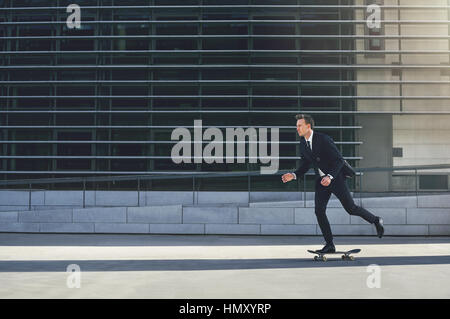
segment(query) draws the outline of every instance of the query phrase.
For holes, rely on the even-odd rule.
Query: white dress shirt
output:
[[[311,147],[311,152],[313,148],[313,136],[314,132],[315,131],[311,130],[311,134],[309,138],[305,140],[308,142]],[[334,177],[329,174],[324,174],[318,167],[318,171],[321,177],[324,177],[326,175],[333,179],[333,178]],[[294,179],[298,179],[297,178],[295,173],[291,173],[294,175]],[[307,144],[308,146],[308,143]]]

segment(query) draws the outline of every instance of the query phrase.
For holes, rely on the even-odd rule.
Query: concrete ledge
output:
[[[30,192],[26,191],[2,190],[4,191],[0,191],[0,203],[2,203],[2,205],[28,205],[29,203],[29,193]]]
[[[45,198],[44,205],[51,205],[82,206],[83,204],[83,191],[45,191]],[[31,203],[36,204],[37,203]]]
[[[425,236],[429,234],[427,225],[390,225],[385,227],[385,235],[387,236],[391,235],[406,236]],[[331,225],[333,235],[361,235],[376,236],[376,231],[374,225]],[[321,234],[319,227],[318,228],[318,234],[322,235]]]
[[[261,225],[261,235],[316,235],[316,225]]]
[[[220,203],[216,204],[202,204],[195,206],[170,205],[139,207],[117,207],[69,208],[55,204],[54,209],[23,211],[0,211],[0,232],[27,232],[86,233],[134,233],[179,234],[280,235],[322,235],[313,208],[293,207],[240,207],[235,203]],[[379,207],[367,209],[372,213],[383,218],[385,225],[385,235],[414,236],[440,235],[445,236],[450,235],[450,208],[395,208]],[[341,207],[337,208],[329,207],[326,212],[334,235],[349,235],[376,236],[375,227],[357,216],[351,216]]]
[[[109,208],[99,208],[77,209],[73,209],[73,222],[109,222],[126,223],[126,213],[127,207],[111,207]]]
[[[330,208],[341,208],[342,206],[341,202],[338,200],[334,194],[332,194],[328,203],[327,207]],[[306,207],[315,207],[315,201],[313,200],[308,200],[310,201],[306,201]],[[356,204],[359,205],[360,205],[359,198],[353,198]]]
[[[425,236],[429,235],[429,229],[427,225],[391,225],[387,227],[385,227],[385,235],[412,236]]]
[[[372,225],[331,225],[331,227],[333,235],[365,235],[369,236],[376,235],[376,231],[374,226]],[[318,235],[322,235],[320,228],[317,225],[317,233]]]
[[[377,198],[362,198],[362,206],[366,208],[408,208],[417,207],[417,198],[414,196],[404,196],[400,197],[391,197],[387,198],[383,197]]]
[[[257,202],[249,203],[249,207],[255,208],[272,207],[291,208],[304,208],[305,206],[305,202],[303,201],[283,201],[281,202]]]
[[[249,200],[248,197],[249,197],[248,192],[215,192],[204,191],[200,192],[196,192],[197,198],[197,204],[205,204],[226,203],[243,203],[247,204]]]
[[[315,200],[308,200],[306,201],[293,201],[271,202],[259,202],[249,203],[249,207],[273,207],[302,208],[315,208]],[[327,208],[341,208],[342,206],[341,202],[333,195],[332,195],[328,203]],[[355,203],[360,206],[360,202],[358,198],[354,198]]]
[[[445,224],[450,225],[450,209],[428,208],[407,208],[407,224],[414,224],[418,225],[425,224],[436,224],[440,225]]]
[[[314,208],[295,208],[295,224],[317,224],[317,220]],[[326,213],[330,224],[350,224],[350,215],[342,208],[327,208]]]
[[[40,223],[40,232],[43,233],[79,233],[94,233],[94,224],[92,223]]]
[[[203,224],[150,224],[150,233],[155,234],[204,234],[205,232],[205,225]]]
[[[37,223],[0,223],[0,232],[35,232],[35,233],[39,232],[39,224]]]
[[[170,206],[161,206],[139,207],[128,207],[127,212],[127,222],[132,223],[148,223],[146,224],[155,223],[182,223],[182,205],[172,205]]]
[[[450,225],[429,225],[429,235],[435,235],[446,236],[450,236]]]
[[[7,205],[4,205],[0,206],[0,212],[17,211],[21,211],[28,210],[29,208],[29,206],[25,206]]]
[[[407,197],[393,197],[385,198],[387,197],[373,198],[359,198],[356,194],[353,198],[356,204],[363,207],[368,208],[413,208],[417,207],[417,200],[415,196]],[[283,207],[306,208],[313,208],[315,204],[314,200],[306,200],[308,201],[296,200],[298,201],[262,202],[252,202],[248,205],[251,207]],[[332,195],[328,203],[327,208],[341,208],[342,205],[338,199],[333,195]],[[447,207],[445,206],[434,206],[437,207]],[[441,199],[443,201],[445,200]]]
[[[19,222],[30,223],[35,223],[33,222],[40,223],[52,222],[71,223],[72,221],[72,209],[66,209],[64,210],[53,210],[31,211],[26,211],[18,212],[18,218]]]
[[[193,192],[191,191],[145,191],[145,206],[161,205],[184,204],[194,204],[193,197]]]
[[[257,235],[260,234],[260,225],[242,224],[206,224],[205,227],[205,234],[253,234]]]
[[[253,191],[249,193],[245,191],[224,191],[220,192],[202,191],[197,192],[187,191],[139,191],[139,203],[140,207],[174,204],[209,204],[232,203],[246,204],[250,201],[249,206],[254,207],[305,207],[304,192],[275,192]],[[30,191],[25,190],[0,190],[0,203],[4,206],[23,206],[27,208],[29,204],[33,206],[58,206],[83,207],[83,190],[54,191],[34,190]],[[428,208],[450,208],[450,194],[444,193],[437,195],[423,195],[401,196],[360,198],[358,192],[352,195],[358,206],[361,199],[363,207],[396,208],[411,208],[415,207]],[[85,207],[94,207],[103,206],[107,207],[130,206],[138,206],[138,191],[105,191],[85,190]],[[306,192],[306,207],[314,207],[314,192]],[[340,203],[333,194],[329,203],[329,207],[341,207]],[[29,202],[31,193],[31,204]]]
[[[397,224],[402,225],[406,224],[406,208],[365,208],[373,214],[382,218],[385,225],[393,225]],[[367,225],[368,223],[363,219],[358,216],[351,216],[351,224],[360,225]]]
[[[350,219],[351,215],[346,212],[345,209],[341,208],[327,208],[326,213],[328,217],[330,224],[343,224],[347,225],[350,224]]]
[[[18,212],[0,212],[0,223],[9,223],[7,222],[13,223],[18,222]]]
[[[31,208],[32,211],[39,211],[46,210],[50,211],[51,210],[56,211],[54,210],[69,209],[81,209],[83,208],[82,205],[78,206],[72,205],[71,206],[65,205],[32,205]],[[25,209],[28,210],[28,209],[29,208]],[[88,208],[90,207],[85,207]]]
[[[317,219],[314,210],[314,208],[295,208],[294,211],[294,223],[297,224],[312,225],[317,224]]]
[[[257,202],[264,202],[271,201],[275,202],[290,201],[299,201],[303,200],[303,192],[296,191],[294,192],[250,192],[250,200],[251,204],[257,204]],[[307,198],[313,198],[313,193],[307,193]]]
[[[40,190],[36,191],[34,189],[31,193],[31,205],[45,205],[45,192],[44,190]]]
[[[428,195],[424,196],[419,194],[418,199],[418,207],[425,208],[429,207],[432,208],[450,208],[450,195],[446,194],[440,195]]]
[[[239,207],[239,223],[242,224],[294,224],[294,208],[278,208],[262,207],[258,208],[254,207],[249,208],[243,207]]]
[[[95,232],[98,233],[149,233],[149,224],[134,224],[104,223],[96,223],[94,224]]]
[[[95,191],[95,205],[100,206],[107,206],[111,207],[116,206],[138,206],[138,191]]]
[[[238,207],[221,207],[211,206],[209,207],[183,207],[183,224],[210,223],[212,224],[217,223],[221,223],[232,224],[238,222]]]

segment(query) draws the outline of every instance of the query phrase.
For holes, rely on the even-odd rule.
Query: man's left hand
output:
[[[328,176],[324,176],[321,181],[321,185],[326,187],[330,185],[331,183],[331,178]]]

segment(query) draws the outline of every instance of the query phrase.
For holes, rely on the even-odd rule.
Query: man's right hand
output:
[[[294,175],[292,173],[289,173],[282,175],[282,179],[283,183],[289,182],[294,179]]]

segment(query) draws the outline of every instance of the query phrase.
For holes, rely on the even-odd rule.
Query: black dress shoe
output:
[[[377,219],[375,223],[374,222],[376,229],[378,238],[382,238],[384,233],[383,220],[379,217],[377,217]]]
[[[332,244],[327,244],[320,250],[315,251],[322,254],[329,253],[335,253],[336,251],[335,246]]]

